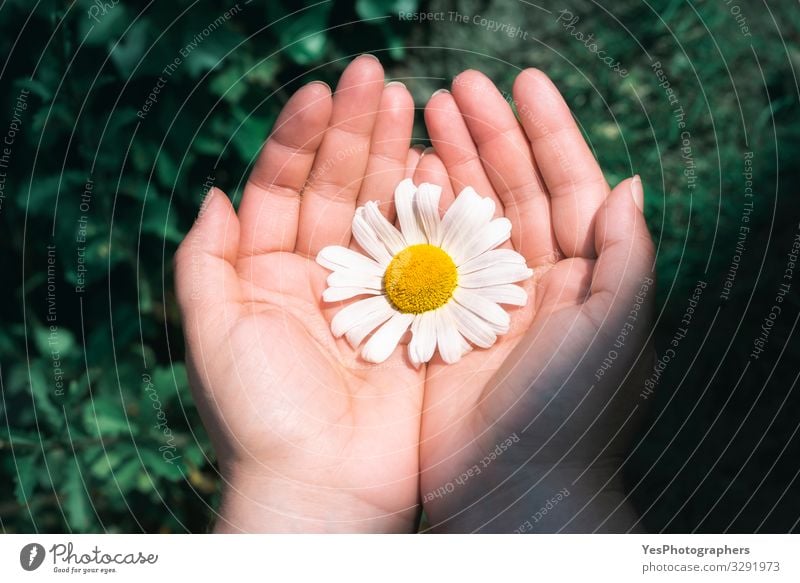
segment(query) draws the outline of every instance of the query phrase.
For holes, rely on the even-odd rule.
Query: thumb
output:
[[[634,304],[642,305],[649,310],[655,295],[654,246],[642,212],[643,204],[643,190],[641,181],[638,175],[622,182],[613,189],[598,212],[595,228],[595,247],[598,258],[595,263],[591,286],[591,295],[585,306],[595,322],[617,322],[638,311]]]
[[[180,245],[174,258],[176,294],[188,340],[193,337],[192,332],[214,324],[219,325],[220,319],[233,314],[232,309],[238,307],[241,294],[239,278],[234,267],[239,245],[239,221],[229,199],[221,190],[214,187],[207,194],[193,226]]]

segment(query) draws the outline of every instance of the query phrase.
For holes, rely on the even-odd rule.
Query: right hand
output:
[[[199,218],[176,254],[176,283],[187,346],[187,365],[195,398],[214,445],[224,481],[223,500],[217,531],[352,531],[411,532],[418,514],[418,441],[424,370],[414,368],[400,349],[379,367],[363,362],[345,340],[332,337],[329,320],[340,306],[321,302],[327,272],[313,260],[325,245],[351,245],[351,223],[356,206],[368,200],[384,200],[383,208],[390,214],[394,188],[416,164],[419,154],[409,149],[414,112],[411,94],[400,84],[384,86],[383,69],[375,57],[361,56],[346,67],[333,97],[325,84],[313,83],[302,88],[288,101],[260,155],[246,185],[238,217],[226,195],[217,189],[210,191]]]

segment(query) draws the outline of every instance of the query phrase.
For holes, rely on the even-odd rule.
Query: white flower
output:
[[[330,324],[335,337],[345,336],[354,349],[375,330],[360,353],[367,362],[381,363],[391,355],[410,327],[412,335],[408,348],[410,361],[416,366],[429,361],[437,348],[445,363],[455,363],[471,349],[469,342],[481,348],[491,348],[499,335],[509,332],[510,316],[497,304],[526,305],[527,293],[514,283],[530,278],[533,273],[521,255],[511,249],[494,249],[510,238],[511,224],[507,218],[493,218],[496,204],[490,199],[479,196],[470,186],[463,190],[441,219],[437,210],[442,187],[424,182],[417,188],[410,179],[405,179],[395,189],[395,203],[400,229],[395,228],[380,212],[374,200],[357,209],[352,224],[353,236],[369,257],[342,246],[329,246],[320,251],[316,262],[330,270],[323,299],[329,303],[364,295],[374,296],[351,303],[337,313]]]

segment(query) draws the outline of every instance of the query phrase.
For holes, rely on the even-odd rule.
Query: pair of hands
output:
[[[488,78],[473,70],[456,76],[451,90],[434,93],[425,108],[425,120],[435,151],[410,148],[415,103],[403,83],[385,83],[380,61],[365,54],[347,66],[333,95],[325,83],[302,86],[286,104],[248,179],[238,215],[223,192],[212,188],[175,259],[177,295],[183,318],[190,380],[201,415],[214,443],[224,484],[217,531],[306,531],[414,532],[422,503],[433,529],[444,531],[518,531],[553,496],[566,487],[571,495],[530,530],[629,529],[635,522],[617,483],[619,464],[637,417],[643,370],[652,363],[647,345],[651,318],[653,246],[642,214],[642,190],[637,178],[626,180],[611,191],[559,92],[543,73],[529,68],[516,77],[513,93],[520,119]],[[327,271],[313,261],[320,249],[333,244],[356,246],[349,231],[355,208],[373,199],[393,222],[393,188],[404,178],[442,185],[441,212],[467,184],[496,201],[498,212],[512,221],[512,245],[536,272],[526,284],[528,306],[510,309],[512,329],[489,350],[474,350],[455,365],[445,365],[437,356],[427,365],[416,369],[400,348],[382,365],[366,364],[345,340],[332,337],[329,322],[340,306],[322,302]]]

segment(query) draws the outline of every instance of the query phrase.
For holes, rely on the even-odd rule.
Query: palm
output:
[[[241,386],[250,388],[244,396],[249,419],[236,423],[243,429],[235,435],[245,455],[252,456],[254,461],[268,459],[278,451],[302,447],[304,457],[297,456],[296,475],[288,477],[299,480],[308,479],[312,470],[315,479],[335,489],[350,489],[359,496],[363,491],[371,503],[381,506],[391,499],[395,505],[386,511],[406,510],[413,512],[416,505],[417,443],[422,392],[422,373],[410,366],[398,351],[380,367],[366,366],[346,341],[332,337],[329,321],[337,308],[320,302],[327,272],[313,261],[297,254],[274,253],[244,261],[237,268],[249,299],[239,307],[240,315],[227,334]]]
[[[441,175],[457,193],[466,183],[494,199],[512,223],[512,245],[536,272],[527,285],[529,305],[511,310],[511,330],[490,349],[469,353],[457,364],[448,366],[435,359],[427,369],[420,461],[423,498],[464,471],[510,435],[521,436],[513,457],[517,464],[531,459],[544,465],[566,459],[591,461],[599,449],[575,447],[614,389],[637,354],[628,354],[595,392],[590,381],[627,316],[621,305],[630,306],[637,278],[651,249],[646,230],[629,194],[627,181],[610,194],[604,177],[555,87],[539,72],[528,70],[519,75],[513,90],[520,121],[487,77],[468,70],[453,81],[453,94],[436,95],[426,107],[426,122],[440,161],[427,158],[429,167],[424,173]],[[599,448],[609,444],[617,418],[591,429]],[[628,347],[642,346],[644,338],[637,333]],[[435,507],[429,508],[434,520],[446,519]],[[605,453],[619,453],[614,445]]]
[[[346,342],[331,336],[330,321],[338,306],[321,302],[327,272],[312,260],[324,246],[350,244],[350,226],[355,208],[366,199],[390,201],[395,185],[407,175],[406,167],[415,164],[418,154],[409,151],[414,101],[403,86],[384,86],[383,72],[377,60],[361,56],[346,69],[333,97],[326,86],[311,83],[298,91],[287,103],[249,178],[237,217],[225,195],[215,193],[176,257],[178,292],[184,317],[191,382],[225,474],[244,473],[267,477],[307,494],[312,501],[330,491],[347,496],[346,508],[321,508],[321,513],[343,510],[349,521],[340,528],[409,531],[415,519],[418,501],[418,435],[424,373],[409,366],[400,351],[381,366],[368,366]],[[197,289],[196,272],[202,273],[203,286]]]
[[[538,393],[522,394],[521,389],[546,370],[549,376],[548,386],[561,386],[596,336],[596,326],[585,314],[582,301],[588,294],[588,280],[595,261],[572,257],[540,269],[532,280],[523,284],[531,300],[525,307],[511,309],[511,330],[488,350],[471,352],[454,366],[435,361],[429,366],[426,381],[426,403],[423,420],[423,459],[431,463],[425,482],[440,483],[445,476],[451,477],[462,469],[466,460],[479,459],[497,443],[522,430],[531,420],[533,412],[541,410],[549,396]],[[517,390],[500,390],[497,383],[506,380],[506,387],[516,384]],[[568,396],[562,395],[561,405],[569,408]],[[537,441],[542,444],[548,436],[546,429]],[[526,356],[512,354],[519,346]],[[553,371],[563,371],[561,378],[553,378]],[[532,351],[529,347],[534,338],[537,348]],[[568,329],[569,343],[564,342]]]

